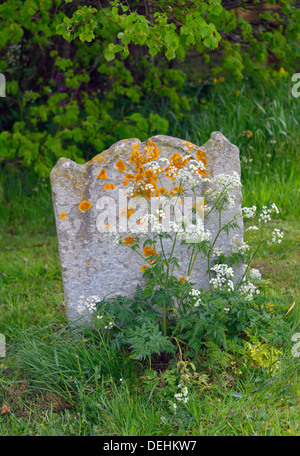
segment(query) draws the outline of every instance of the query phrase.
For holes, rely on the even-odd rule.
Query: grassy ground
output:
[[[34,233],[25,226],[11,226],[2,232],[0,259],[1,287],[0,296],[0,332],[6,335],[9,354],[0,366],[0,404],[10,406],[11,412],[0,415],[0,435],[162,435],[300,435],[299,380],[299,360],[291,356],[290,350],[284,354],[279,372],[275,376],[270,377],[251,369],[239,379],[221,372],[212,376],[213,389],[194,391],[186,408],[176,420],[165,402],[157,401],[146,394],[139,378],[142,374],[141,366],[137,365],[133,368],[132,362],[87,334],[74,339],[65,328],[63,292],[57,249],[57,242],[52,221],[39,220],[34,228]],[[274,220],[270,225],[283,227],[285,234],[284,242],[274,250],[270,246],[257,257],[255,264],[285,297],[286,312],[295,301],[298,293],[297,252],[295,240],[299,241],[299,224],[295,222]],[[288,314],[296,331],[299,320],[299,310],[296,305]]]
[[[5,334],[7,343],[7,358],[0,361],[0,435],[158,435],[300,435],[300,419],[299,358],[292,357],[290,347],[284,351],[278,372],[272,376],[253,368],[245,369],[241,373],[219,369],[211,374],[209,388],[198,388],[191,392],[189,402],[174,415],[163,396],[148,394],[140,378],[143,373],[141,365],[109,347],[104,341],[95,338],[91,333],[79,334],[74,338],[65,326],[63,293],[50,191],[46,181],[35,187],[30,186],[31,177],[24,174],[22,183],[19,176],[12,176],[1,195],[0,240],[0,333]],[[228,105],[224,87],[215,94],[218,99],[204,109],[199,119],[185,119],[180,132],[175,122],[169,134],[203,143],[209,138],[208,131],[221,130],[234,142],[235,137],[241,149],[244,204],[261,206],[274,201],[281,210],[280,220],[271,220],[270,227],[281,227],[285,234],[283,242],[275,248],[269,245],[259,253],[254,265],[262,272],[264,279],[269,279],[284,298],[286,317],[295,332],[299,331],[299,271],[297,264],[299,253],[299,209],[297,205],[297,149],[299,142],[294,132],[297,107],[293,101],[279,96],[277,103],[266,97],[260,107],[248,99],[242,89],[238,103]],[[254,136],[239,135],[249,129]],[[219,106],[219,111],[209,112],[212,106]],[[250,111],[255,108],[256,116]]]

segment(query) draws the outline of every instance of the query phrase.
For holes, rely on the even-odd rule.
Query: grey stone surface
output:
[[[144,283],[140,267],[144,262],[129,248],[115,244],[97,228],[97,221],[102,209],[99,205],[99,198],[108,196],[116,201],[119,189],[127,190],[122,184],[125,174],[134,170],[133,164],[129,162],[133,144],[139,143],[141,151],[152,140],[160,151],[160,157],[170,158],[176,151],[183,156],[188,152],[194,156],[199,147],[181,139],[159,135],[151,138],[143,143],[135,138],[120,141],[85,164],[80,165],[61,157],[51,172],[51,181],[53,201],[66,306],[71,320],[77,317],[77,310],[81,296],[86,297],[96,295],[100,297],[120,295],[133,296],[137,285]],[[219,173],[232,175],[235,171],[240,176],[239,148],[233,145],[219,132],[214,132],[206,143],[200,147],[206,154],[208,176],[212,179]],[[207,261],[199,256],[190,279],[200,287],[208,287]],[[231,251],[230,242],[236,233],[243,240],[243,222],[241,217],[238,222],[238,228],[229,231],[229,235],[223,232],[215,245],[227,254]],[[242,196],[240,188],[234,190],[235,204],[222,212],[222,222],[226,223],[241,211]],[[186,247],[179,246],[176,253],[181,269],[178,277],[187,275],[188,257]],[[209,228],[213,234],[219,230],[219,220],[215,217],[208,217]],[[127,168],[124,174],[115,167],[116,160],[123,160]],[[207,181],[200,184],[199,189],[214,187],[213,181]],[[113,190],[104,190],[104,183],[113,184],[117,187]],[[107,180],[99,179],[99,174],[103,168],[107,174]],[[242,274],[243,267],[236,270],[236,278]]]

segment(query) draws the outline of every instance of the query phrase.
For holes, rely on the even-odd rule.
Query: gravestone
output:
[[[132,153],[137,150],[140,161],[147,161],[146,157],[165,159],[180,155],[182,162],[188,154],[195,160],[200,157],[206,168],[197,185],[197,190],[205,189],[208,193],[218,186],[215,181],[216,176],[223,174],[230,176],[240,176],[239,148],[233,145],[219,132],[214,132],[206,143],[200,147],[184,140],[162,135],[155,136],[142,143],[136,138],[119,141],[108,149],[83,165],[79,165],[66,158],[60,158],[51,173],[51,185],[65,298],[65,302],[71,321],[78,317],[78,307],[82,297],[97,296],[102,299],[107,296],[112,297],[118,295],[132,297],[138,284],[142,285],[146,282],[142,277],[141,267],[145,262],[131,249],[112,240],[108,233],[115,229],[122,234],[122,239],[132,235],[128,225],[133,208],[129,202],[127,188],[130,188],[132,175],[138,175],[139,165]],[[235,236],[242,241],[243,237],[243,222],[241,212],[242,196],[240,186],[232,190],[233,200],[222,212],[222,223],[227,223],[237,217],[237,228],[221,233],[214,247],[230,255],[233,240]],[[207,272],[207,260],[199,255],[189,280],[195,283],[197,287],[209,288],[209,280]],[[180,266],[178,277],[187,275],[189,258],[186,246],[177,245],[176,253]],[[212,212],[207,218],[206,223],[214,238],[219,229],[219,220]],[[241,276],[244,270],[243,266],[236,268],[235,281]],[[169,251],[170,245],[165,249]]]

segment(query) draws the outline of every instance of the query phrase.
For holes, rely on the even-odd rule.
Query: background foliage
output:
[[[0,159],[2,168],[17,171],[29,166],[38,176],[47,177],[56,160],[62,156],[83,162],[122,138],[137,137],[143,140],[152,135],[159,134],[179,135],[183,133],[177,125],[185,121],[187,127],[184,134],[199,142],[206,141],[214,126],[209,115],[215,104],[214,95],[225,81],[230,81],[231,87],[240,87],[232,90],[230,96],[235,103],[241,88],[245,87],[245,98],[253,97],[252,87],[274,90],[280,80],[286,81],[294,73],[297,65],[297,38],[299,34],[299,12],[294,1],[279,0],[269,2],[221,0],[199,1],[139,1],[24,0],[11,0],[0,5],[0,70],[7,78],[7,99],[1,99],[0,127]],[[269,125],[260,125],[262,139],[272,139],[274,124],[270,119]],[[223,121],[219,121],[217,127],[239,146],[243,144],[243,137],[229,137],[234,131],[227,131]],[[278,124],[284,135],[291,135],[296,126],[292,120],[289,125]],[[194,113],[198,114],[197,134],[191,132],[195,120]],[[257,106],[257,115],[264,114]]]

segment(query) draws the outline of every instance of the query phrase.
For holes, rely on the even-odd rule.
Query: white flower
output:
[[[216,273],[216,277],[212,278],[210,281],[212,287],[216,289],[220,289],[226,286],[228,287],[228,291],[233,291],[234,289],[234,285],[232,280],[230,279],[234,277],[234,269],[225,264],[215,264],[211,269],[212,271]]]
[[[225,253],[224,252],[222,249],[221,249],[217,247],[214,247],[212,254],[213,252],[213,256],[219,257],[220,256]]]
[[[250,226],[244,231],[253,230],[258,230],[259,228],[257,226],[253,225],[254,226]]]
[[[254,268],[251,268],[249,271],[250,278],[254,280],[261,280],[261,274],[259,270]]]
[[[275,243],[276,243],[280,244],[282,241],[282,239],[284,235],[284,233],[278,229],[274,229],[272,235],[272,242]]]
[[[228,290],[229,292],[234,290],[234,284],[232,280],[228,280],[227,284],[228,288]]]
[[[271,221],[271,215],[272,210],[267,208],[268,207],[264,206],[263,205],[261,214],[260,214],[258,219],[259,223],[266,223],[270,221]]]
[[[177,386],[181,388],[181,393],[178,393],[174,394],[175,399],[179,402],[181,401],[186,404],[189,399],[188,394],[188,390],[186,386],[182,387],[182,385],[179,385]]]
[[[235,203],[236,199],[232,193],[234,189],[241,187],[240,177],[236,171],[231,174],[225,174],[221,173],[217,175],[211,180],[212,184],[216,184],[215,188],[208,189],[207,194],[208,197],[218,201],[218,205],[223,205],[224,203],[228,203],[229,207],[233,207]]]
[[[251,218],[255,216],[256,211],[257,207],[255,206],[251,206],[253,207],[243,207],[242,210],[244,218]]]
[[[275,212],[275,213],[279,214],[279,211],[275,203],[274,202],[271,206],[271,208],[266,207],[268,206],[263,206],[262,209],[262,211],[258,219],[259,222],[261,223],[265,223],[271,221],[271,213]]]
[[[230,244],[232,248],[232,251],[233,253],[238,252],[242,254],[244,254],[248,251],[250,250],[250,246],[241,239],[237,236],[239,235],[235,235],[232,239]]]
[[[200,297],[201,293],[200,291],[196,289],[192,289],[189,293],[189,295],[194,301],[194,307],[199,307],[201,301]]]
[[[111,329],[114,325],[114,323],[112,322],[108,322],[110,323],[106,326],[104,326],[104,329]]]
[[[279,211],[275,203],[273,203],[271,207],[273,211],[275,211],[278,215],[279,213]]]
[[[240,187],[241,185],[240,177],[237,172],[233,172],[232,174],[225,174],[221,173],[217,175],[213,178],[213,182],[214,181],[222,186],[228,190],[228,189],[232,190],[232,189]]]
[[[241,286],[239,289],[239,291],[244,298],[245,299],[249,301],[253,300],[253,296],[255,293],[257,294],[261,293],[259,291],[255,285],[248,281],[241,285]]]
[[[97,312],[97,308],[96,304],[100,302],[101,301],[100,297],[96,296],[97,295],[93,295],[88,297],[80,296],[79,306],[77,308],[78,312],[81,314],[85,313],[94,314]]]
[[[232,267],[228,267],[228,265],[226,264],[216,264],[210,269],[213,271],[217,273],[217,275],[225,276],[227,278],[234,277],[234,270]]]

